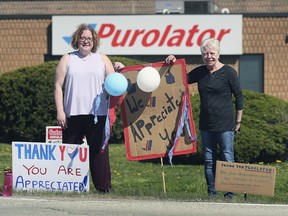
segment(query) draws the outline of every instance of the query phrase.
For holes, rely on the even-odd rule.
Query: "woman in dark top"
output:
[[[222,63],[219,61],[220,51],[220,42],[213,38],[202,41],[201,48],[202,59],[205,65],[197,67],[187,74],[188,84],[197,83],[201,102],[200,107],[199,130],[200,129],[203,148],[205,169],[205,174],[209,196],[216,196],[217,194],[215,187],[215,175],[217,155],[217,144],[219,144],[221,153],[221,160],[229,162],[234,162],[234,132],[239,132],[241,123],[243,108],[243,96],[237,72],[231,67]],[[166,58],[166,63],[171,63],[176,61],[176,57],[171,55]],[[224,197],[233,199],[233,192],[225,192]],[[235,98],[235,110],[234,108],[232,100],[232,94]]]

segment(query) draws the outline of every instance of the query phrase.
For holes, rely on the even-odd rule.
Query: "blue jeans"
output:
[[[206,181],[208,189],[208,194],[212,196],[216,196],[217,194],[216,190],[215,189],[215,173],[216,169],[217,151],[217,144],[219,144],[220,148],[220,153],[221,157],[221,161],[234,162],[234,147],[233,149],[234,141],[234,131],[215,132],[209,131],[201,131],[201,136],[203,148],[204,157],[205,173]],[[233,198],[233,193],[231,192],[225,192],[224,195],[226,197]]]

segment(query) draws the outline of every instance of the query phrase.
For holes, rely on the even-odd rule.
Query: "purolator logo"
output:
[[[116,25],[112,23],[104,23],[99,27],[98,34],[101,39],[111,39],[111,47],[133,47],[136,43],[140,43],[144,47],[150,47],[155,46],[160,47],[164,46],[171,47],[178,47],[182,46],[191,47],[195,45],[200,46],[202,40],[207,37],[216,38],[220,41],[227,35],[230,34],[231,30],[230,28],[226,29],[222,28],[218,30],[210,28],[205,29],[201,29],[198,24],[194,25],[187,29],[179,28],[174,28],[173,25],[167,25],[163,31],[156,28],[148,29],[150,28],[140,29],[129,29],[125,30],[121,29],[118,29]],[[62,37],[69,45],[71,41],[71,37],[65,37]],[[96,28],[97,24],[89,24],[91,27]]]

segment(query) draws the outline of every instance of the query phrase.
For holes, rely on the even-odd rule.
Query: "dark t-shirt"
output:
[[[205,64],[194,69],[187,74],[187,79],[189,84],[198,82],[198,92],[199,90],[201,104],[200,105],[200,115],[199,128],[200,130],[217,131],[229,131],[235,129],[235,113],[233,104],[232,99],[233,94],[235,98],[235,106],[236,110],[243,110],[243,96],[241,88],[239,79],[236,72],[231,66],[225,65],[211,75]]]

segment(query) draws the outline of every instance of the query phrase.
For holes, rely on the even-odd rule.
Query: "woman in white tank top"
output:
[[[85,135],[90,151],[90,170],[94,186],[99,192],[109,192],[111,188],[111,176],[108,149],[108,145],[102,153],[101,148],[103,143],[105,123],[107,114],[107,108],[106,93],[103,87],[104,81],[106,76],[115,70],[109,58],[105,55],[97,52],[99,45],[99,37],[95,30],[90,26],[82,23],[73,34],[71,44],[75,51],[62,56],[56,68],[54,86],[54,94],[57,113],[57,124],[62,127],[62,135],[63,143],[76,144],[81,144]],[[95,101],[98,96],[101,100],[100,105],[95,108]],[[115,67],[123,67],[122,63],[116,63]],[[97,113],[97,124],[94,123],[94,118]]]

